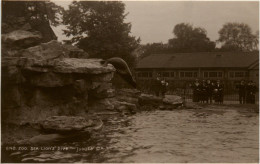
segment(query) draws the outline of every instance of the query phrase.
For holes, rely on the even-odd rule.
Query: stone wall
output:
[[[18,124],[27,122],[31,123],[46,119],[47,117],[55,115],[85,115],[93,110],[101,110],[100,105],[108,100],[107,99],[115,96],[115,92],[112,86],[111,80],[113,77],[115,69],[110,65],[105,67],[100,63],[101,59],[88,59],[88,54],[74,46],[61,44],[55,40],[45,43],[41,43],[42,36],[40,32],[32,32],[27,30],[18,29],[2,35],[2,111],[2,121]],[[104,108],[114,109],[114,107],[107,107],[106,102]],[[93,108],[99,104],[99,109]]]

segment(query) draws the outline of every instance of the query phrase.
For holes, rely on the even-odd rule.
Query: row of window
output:
[[[221,78],[223,77],[223,73],[221,72],[213,71],[209,71],[207,72],[203,72],[203,77],[206,78]],[[179,77],[182,78],[194,78],[198,77],[198,72],[192,72],[187,71],[183,72],[179,72]],[[249,76],[247,72],[229,72],[229,77],[232,78],[241,78]],[[169,78],[170,77],[175,77],[176,76],[176,72],[156,72],[159,74],[163,77]],[[140,72],[136,75],[139,77],[152,77],[152,72]]]

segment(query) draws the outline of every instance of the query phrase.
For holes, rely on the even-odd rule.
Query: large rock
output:
[[[4,44],[6,44],[13,49],[16,48],[26,48],[39,44],[42,38],[41,34],[38,32],[32,32],[21,30],[17,30],[6,34],[2,34],[2,40]]]
[[[112,87],[112,83],[108,82],[92,82],[92,86],[90,91],[89,92],[89,96],[91,96],[91,97],[99,99],[106,98],[114,97],[115,95],[115,91]]]
[[[135,89],[120,89],[116,90],[116,98],[120,101],[127,102],[133,104],[138,105],[138,99],[141,94],[141,92],[139,90]]]
[[[46,43],[42,43],[39,45],[32,47],[26,49],[19,52],[20,56],[27,57],[27,58],[44,59],[48,59],[63,58],[67,57],[65,58],[88,58],[89,55],[85,52],[83,50],[71,45],[65,45],[55,40],[53,40],[51,41]]]
[[[183,100],[180,96],[172,95],[166,95],[165,98],[159,97],[153,95],[145,94],[141,94],[139,97],[139,104],[142,106],[150,106],[161,109],[174,109],[178,107],[183,105]]]
[[[148,94],[141,94],[139,97],[139,104],[142,105],[146,105],[157,106],[161,104],[162,104],[163,100],[162,102],[163,98]]]
[[[115,106],[115,110],[121,113],[136,113],[137,109],[136,105],[131,103],[120,101],[114,100],[116,101],[114,101],[111,103]]]
[[[61,57],[69,57],[68,54],[66,54],[64,49],[61,43],[60,43],[55,40],[54,40],[47,43],[41,43],[40,45],[28,48],[21,51],[19,55],[23,57],[29,58],[40,59],[52,59]]]
[[[32,76],[30,78],[30,83],[35,86],[46,87],[59,87],[68,85],[73,84],[74,80],[72,75],[70,74],[61,74],[50,72],[46,72],[48,73],[43,73],[38,75]]]
[[[101,59],[86,59],[68,58],[50,59],[52,60],[47,59],[39,60],[32,58],[20,58],[24,60],[18,61],[19,66],[24,70],[35,72],[50,72],[68,74],[85,74],[85,78],[87,74],[88,75],[92,75],[105,74],[110,73],[115,71],[114,67],[110,65],[109,64],[106,68],[100,63]]]
[[[46,119],[46,120],[41,123],[42,128],[46,130],[61,132],[76,131],[82,130],[87,127],[92,126],[93,122],[92,120],[87,120],[83,117],[78,117],[80,116],[75,117],[71,116],[53,116]]]
[[[77,73],[92,74],[96,74],[107,73],[115,71],[114,66],[113,68],[110,64],[106,67],[105,67],[100,63],[101,61],[101,59],[85,59],[69,58],[65,58],[56,63],[56,64],[53,70],[53,72],[64,73]]]
[[[94,75],[91,77],[91,81],[96,82],[111,82],[112,79],[114,75],[114,72],[111,72],[107,73],[103,73]]]
[[[87,58],[90,56],[83,50],[78,48],[78,47],[67,44],[64,44],[63,47],[66,51],[66,53],[68,53],[69,58]]]
[[[166,104],[175,105],[179,105],[183,104],[183,100],[184,101],[182,97],[175,95],[165,95],[165,97],[163,99],[163,103]]]
[[[112,102],[113,102],[113,99],[109,98],[104,99],[94,100],[89,101],[89,106],[88,108],[91,113],[95,112],[93,113],[108,111],[114,111],[115,108]]]

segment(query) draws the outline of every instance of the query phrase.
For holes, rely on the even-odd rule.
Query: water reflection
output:
[[[66,141],[61,145],[83,148],[91,147],[100,148],[90,151],[82,151],[78,152],[72,151],[46,151],[22,152],[8,155],[17,161],[24,162],[194,162],[192,163],[201,162],[258,162],[258,114],[254,113],[241,113],[236,110],[228,108],[221,108],[217,106],[212,106],[211,108],[204,111],[189,110],[169,111],[144,111],[132,116],[123,117],[115,116],[104,121],[105,125],[101,132],[94,134],[90,137],[75,138],[74,142]]]

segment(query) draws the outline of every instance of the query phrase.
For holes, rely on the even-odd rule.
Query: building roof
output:
[[[225,68],[235,68],[248,67],[252,64],[259,61],[259,52],[242,53],[232,52],[204,52],[202,53],[187,53],[165,54],[153,54],[144,58],[139,61],[136,68],[138,69],[147,68]]]

